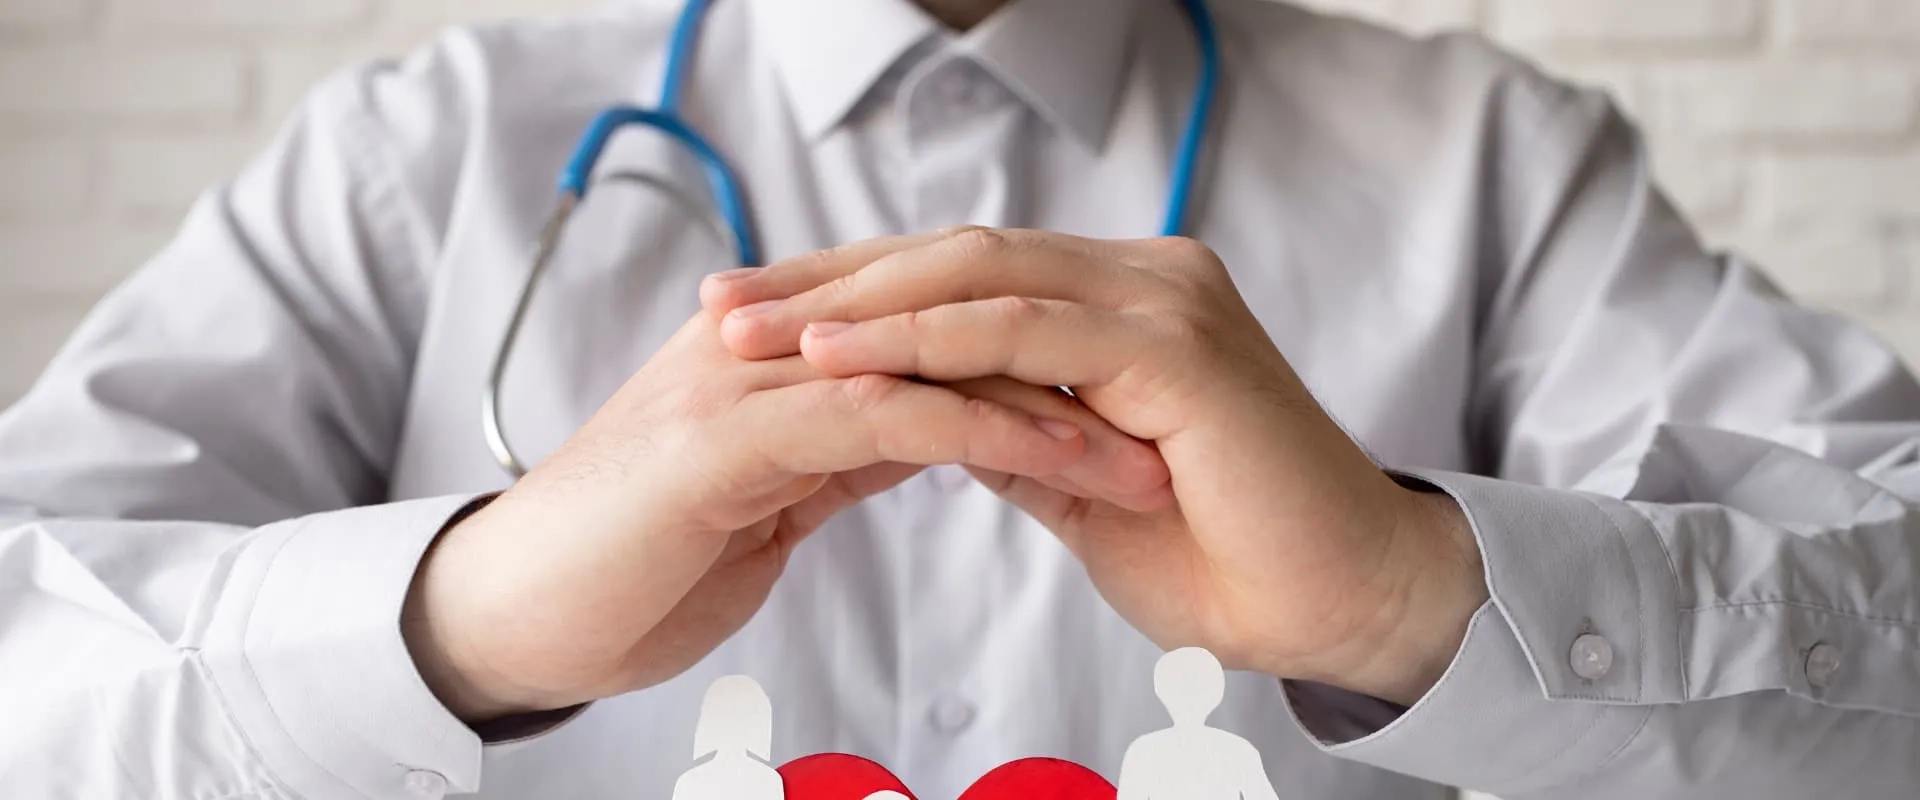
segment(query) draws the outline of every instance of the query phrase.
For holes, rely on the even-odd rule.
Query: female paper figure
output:
[[[1118,785],[1118,800],[1278,800],[1266,773],[1258,750],[1240,736],[1205,725],[1206,719],[1223,701],[1225,678],[1220,662],[1208,651],[1198,648],[1185,648],[1166,653],[1158,662],[1154,673],[1154,691],[1173,719],[1173,726],[1144,735],[1131,744],[1122,759]]]
[[[782,778],[770,763],[772,712],[770,700],[759,684],[743,674],[718,678],[705,693],[695,733],[694,766],[683,774],[676,783],[671,800],[785,800]]]

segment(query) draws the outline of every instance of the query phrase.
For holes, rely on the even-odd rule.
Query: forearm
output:
[[[1911,786],[1920,776],[1910,754],[1920,750],[1920,603],[1913,576],[1920,573],[1920,511],[1891,488],[1915,485],[1912,467],[1883,459],[1871,478],[1768,442],[1707,429],[1672,429],[1656,441],[1627,500],[1465,476],[1426,472],[1425,477],[1453,492],[1472,519],[1493,601],[1479,612],[1444,677],[1403,714],[1378,714],[1319,690],[1291,692],[1301,721],[1334,753],[1426,778],[1521,797],[1529,795],[1615,797],[1691,786],[1717,795],[1814,796],[1837,788]]]
[[[414,672],[398,633],[399,606],[418,552],[462,497],[318,514],[252,529],[214,524],[34,519],[0,523],[0,567],[21,580],[0,580],[0,607],[10,610],[0,633],[0,672],[24,679],[0,682],[0,714],[10,721],[0,732],[0,795],[405,797],[409,769],[433,771],[456,788],[476,785],[480,740],[439,705]]]

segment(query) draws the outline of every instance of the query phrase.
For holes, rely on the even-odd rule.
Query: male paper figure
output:
[[[676,783],[671,800],[785,800],[782,778],[769,762],[772,732],[771,702],[759,683],[742,674],[718,678],[705,693],[695,733],[694,766],[683,774]]]
[[[1154,690],[1174,722],[1171,727],[1141,736],[1128,747],[1121,765],[1118,786],[1118,800],[1278,800],[1257,751],[1247,740],[1228,732],[1206,726],[1206,719],[1223,701],[1225,678],[1221,665],[1211,653],[1201,648],[1184,648],[1166,653],[1155,666]]]

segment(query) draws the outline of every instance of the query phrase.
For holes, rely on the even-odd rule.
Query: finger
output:
[[[1063,420],[1078,427],[1088,440],[1084,456],[1047,485],[1075,495],[1103,500],[1134,510],[1149,510],[1172,497],[1170,471],[1155,446],[1121,432],[1075,398],[1053,387],[1034,385],[999,376],[944,384],[949,388],[966,396],[991,400],[1036,417]]]
[[[745,379],[743,394],[804,384],[827,377],[802,357],[782,358],[759,362],[740,361],[730,356],[722,356],[726,361],[721,368],[739,370]]]
[[[1074,533],[1079,528],[1074,522],[1083,515],[1090,501],[1050,486],[1040,480],[971,466],[968,471],[986,487],[1011,504],[1024,511],[1055,534],[1077,558],[1081,555],[1078,540]]]
[[[719,336],[719,316],[704,310],[694,314],[661,349],[661,353],[687,351],[702,362],[700,367],[731,370],[734,375],[744,377],[740,387],[743,393],[800,384],[821,378],[820,374],[802,359],[784,358],[755,361],[743,361],[732,355],[721,342]],[[685,364],[667,359],[672,365],[659,368],[684,368]]]
[[[1000,374],[1035,385],[1082,387],[1107,385],[1166,346],[1150,318],[1075,303],[1019,297],[1009,297],[959,303],[858,323],[815,323],[803,338],[803,352],[808,362],[830,377],[872,373],[917,376],[934,381],[956,381]]]
[[[1133,495],[1104,496],[1092,492],[1069,479],[1063,474],[1050,476],[1019,476],[1021,480],[1031,480],[1045,487],[1075,498],[1104,503],[1125,511],[1137,513],[1151,513],[1163,510],[1174,505],[1176,498],[1170,482],[1157,488]]]
[[[815,530],[839,512],[868,498],[892,488],[924,470],[920,465],[886,462],[846,472],[835,473],[813,494],[785,510],[781,534],[792,537],[792,544]]]
[[[969,226],[944,228],[928,233],[874,238],[784,259],[762,267],[749,267],[711,274],[703,280],[699,291],[703,307],[717,316],[754,303],[790,297],[840,277],[892,253],[921,246],[973,229]]]
[[[1111,243],[1038,231],[970,231],[881,257],[868,264],[840,264],[846,274],[793,296],[734,309],[721,322],[722,338],[731,351],[743,358],[770,358],[796,353],[801,332],[807,323],[824,320],[861,321],[958,302],[1003,296],[1072,300],[1109,308],[1122,306],[1145,293],[1157,277],[1126,265]]]
[[[795,475],[840,473],[884,462],[926,465],[969,464],[1022,475],[1059,474],[1081,457],[1086,445],[1084,434],[1067,422],[1037,418],[992,401],[966,397],[947,389],[883,375],[863,375],[851,378],[821,381],[755,393],[735,407],[741,435],[732,440],[745,456],[782,473]]]

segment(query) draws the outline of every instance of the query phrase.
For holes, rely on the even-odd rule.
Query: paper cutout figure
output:
[[[1256,749],[1242,737],[1206,725],[1206,720],[1224,699],[1225,674],[1217,658],[1202,648],[1188,648],[1165,653],[1154,669],[1154,690],[1172,718],[1173,726],[1141,736],[1130,745],[1122,759],[1118,788],[1087,767],[1053,758],[1023,758],[999,766],[975,781],[957,800],[1278,800]],[[771,765],[772,706],[763,688],[749,676],[733,675],[717,679],[705,693],[695,734],[694,765],[675,783],[672,800],[916,800],[907,786],[881,765],[861,757],[831,752],[800,757],[774,769]]]
[[[718,678],[705,693],[695,733],[694,765],[676,781],[671,800],[786,800],[782,778],[770,763],[772,728],[772,704],[760,684],[743,674]]]
[[[1154,670],[1154,690],[1174,722],[1171,727],[1143,735],[1131,744],[1123,756],[1118,783],[1118,800],[1278,800],[1257,749],[1238,735],[1206,726],[1206,720],[1224,698],[1225,676],[1219,661],[1209,652],[1200,648],[1184,648],[1164,654]]]

